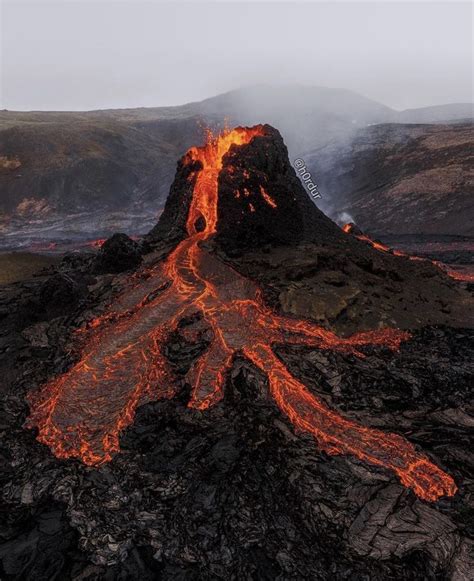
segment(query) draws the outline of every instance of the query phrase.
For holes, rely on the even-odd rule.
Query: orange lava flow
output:
[[[296,429],[312,434],[320,449],[330,454],[349,454],[361,460],[393,471],[404,485],[410,488],[422,499],[433,501],[444,495],[452,495],[457,491],[454,481],[401,436],[368,428],[341,416],[292,375],[272,348],[278,344],[299,344],[321,349],[328,349],[363,357],[360,348],[366,345],[383,345],[395,351],[410,334],[394,329],[385,329],[355,334],[348,338],[342,338],[308,321],[278,315],[265,306],[258,288],[254,282],[242,276],[202,247],[202,243],[215,233],[217,228],[218,180],[224,156],[230,149],[248,143],[265,132],[262,126],[226,131],[216,137],[209,135],[206,146],[189,149],[188,162],[200,161],[186,225],[187,235],[161,265],[148,269],[148,274],[119,296],[106,314],[90,325],[80,360],[64,374],[54,379],[29,397],[31,411],[28,424],[39,428],[38,439],[49,446],[59,458],[77,457],[90,466],[106,463],[118,450],[120,432],[132,423],[137,406],[149,401],[174,397],[176,381],[163,353],[169,333],[175,330],[183,317],[199,312],[212,331],[213,338],[206,352],[198,358],[185,378],[192,389],[189,407],[204,411],[222,399],[226,380],[236,353],[241,353],[267,376],[271,396]],[[271,195],[264,189],[270,203]]]
[[[373,240],[365,234],[355,234],[353,231],[353,223],[347,223],[342,226],[342,230],[346,233],[352,234],[359,240],[365,242],[377,250],[406,258],[413,261],[428,261],[437,267],[450,277],[455,280],[462,282],[474,282],[474,273],[469,273],[458,271],[449,267],[441,261],[424,258],[408,254],[400,250],[393,249],[379,242]]]
[[[95,248],[101,248],[105,242],[106,240],[106,238],[102,238],[100,239],[92,240],[85,243],[85,246],[87,246]]]
[[[271,197],[263,187],[264,186],[260,186],[260,191],[263,198],[268,205],[273,208],[277,208],[277,205],[273,198]]]

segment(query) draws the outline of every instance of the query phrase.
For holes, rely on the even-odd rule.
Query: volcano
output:
[[[188,406],[203,410],[220,402],[234,357],[241,353],[267,376],[272,397],[297,430],[310,433],[320,448],[330,454],[351,454],[362,460],[394,471],[404,485],[411,488],[423,499],[432,500],[457,492],[452,478],[400,436],[366,428],[336,414],[291,374],[272,349],[273,344],[299,344],[326,350],[335,350],[363,357],[360,347],[379,344],[395,350],[410,335],[394,329],[384,329],[354,335],[345,339],[308,321],[289,318],[273,312],[264,304],[258,287],[217,259],[201,246],[212,237],[225,249],[272,243],[292,243],[323,236],[339,237],[339,231],[304,196],[294,174],[290,174],[282,142],[270,127],[256,126],[227,131],[217,136],[209,135],[205,146],[192,148],[182,161],[178,181],[190,182],[184,197],[175,186],[156,233],[166,230],[171,219],[182,239],[163,263],[147,272],[147,280],[134,286],[119,297],[102,320],[95,321],[93,330],[87,338],[81,358],[68,372],[52,381],[30,399],[32,411],[28,424],[39,427],[39,438],[60,458],[78,457],[87,464],[96,465],[108,461],[119,448],[119,433],[132,422],[137,407],[145,402],[174,396],[176,382],[164,355],[167,338],[187,317],[198,316],[213,330],[209,348],[194,363],[186,378],[192,390]]]
[[[469,321],[473,301],[468,289],[428,261],[410,260],[342,230],[317,209],[295,174],[280,133],[266,124],[208,134],[204,145],[193,147],[180,159],[164,212],[156,225],[140,243],[116,233],[94,253],[67,254],[58,265],[33,280],[0,288],[0,373],[0,452],[3,458],[0,533],[0,575],[1,579],[129,580],[176,579],[393,579],[470,578],[469,516],[472,510],[471,397],[474,336]]]

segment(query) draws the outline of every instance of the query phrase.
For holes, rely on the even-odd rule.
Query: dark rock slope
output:
[[[324,241],[329,244],[337,245],[348,241],[339,228],[310,201],[288,160],[288,151],[279,132],[269,125],[264,125],[265,135],[259,136],[247,145],[238,148],[232,147],[224,157],[222,170],[219,175],[218,186],[218,229],[215,241],[219,247],[233,254],[243,250],[257,249],[267,245],[280,246],[291,246],[303,241]],[[190,162],[186,156],[178,163],[178,170],[162,215],[157,225],[146,238],[152,246],[163,240],[170,241],[170,232],[173,239],[180,240],[186,235],[186,221],[194,186],[193,173],[200,168],[200,162]]]
[[[176,398],[140,407],[134,422],[121,436],[121,452],[109,463],[94,469],[75,461],[60,461],[23,426],[28,413],[25,394],[66,369],[78,354],[77,329],[104,310],[119,290],[137,283],[183,234],[181,222],[191,193],[185,187],[179,197],[182,162],[160,227],[153,232],[144,248],[151,250],[131,281],[129,273],[96,274],[93,255],[69,255],[49,275],[0,288],[0,579],[5,580],[212,580],[225,578],[233,580],[442,580],[468,581],[472,570],[474,473],[472,391],[474,334],[471,328],[461,328],[461,312],[468,313],[469,294],[429,265],[412,264],[405,259],[382,255],[342,233],[314,209],[314,229],[299,228],[296,239],[268,241],[269,231],[261,231],[263,247],[249,248],[248,240],[228,254],[239,238],[225,228],[209,248],[262,285],[266,298],[277,309],[323,321],[326,326],[348,330],[392,322],[388,312],[405,313],[405,326],[420,327],[396,354],[380,347],[365,348],[365,359],[331,351],[284,345],[275,348],[291,373],[337,410],[366,425],[402,434],[453,476],[459,488],[457,495],[431,503],[421,501],[390,473],[352,458],[322,454],[311,437],[298,434],[269,397],[267,380],[247,361],[238,357],[227,380],[223,402],[203,412],[186,406],[191,394],[183,376],[209,343],[208,331],[193,320],[184,321],[167,341],[166,356],[181,380]],[[295,196],[294,216],[305,203],[277,133],[272,133],[227,159],[226,168],[248,162],[250,178],[240,177],[256,197],[254,173],[265,170],[269,194],[279,203],[289,192]],[[328,311],[350,287],[349,306],[337,316]],[[224,201],[219,209],[221,222],[231,219],[235,209]],[[171,238],[166,238],[164,226],[171,215],[177,220]],[[219,189],[225,197],[230,178],[224,170]]]

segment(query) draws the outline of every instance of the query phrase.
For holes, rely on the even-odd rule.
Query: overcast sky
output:
[[[10,109],[73,110],[125,107],[173,105],[198,100],[245,85],[260,83],[297,83],[351,89],[398,109],[453,102],[472,101],[472,6],[470,2],[315,2],[311,3],[255,2],[158,2],[91,0],[48,2],[42,1],[0,0],[2,4],[2,68],[1,107]]]

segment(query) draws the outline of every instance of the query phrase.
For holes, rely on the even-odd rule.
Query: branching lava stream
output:
[[[390,329],[360,333],[344,339],[310,322],[277,315],[264,305],[258,287],[202,248],[201,243],[217,232],[218,179],[223,157],[232,146],[237,147],[264,133],[262,125],[251,128],[238,128],[215,137],[210,135],[205,146],[188,150],[187,159],[190,163],[200,161],[203,169],[198,170],[186,226],[188,234],[162,264],[150,269],[149,276],[117,298],[107,315],[94,322],[79,361],[69,370],[29,397],[31,413],[27,424],[39,428],[38,439],[49,446],[57,457],[63,458],[76,457],[89,465],[99,465],[109,460],[119,449],[119,433],[133,421],[136,407],[148,401],[173,397],[175,380],[162,351],[167,339],[183,317],[199,311],[213,332],[213,341],[187,374],[187,381],[193,387],[189,407],[204,410],[221,400],[226,377],[236,352],[242,353],[268,377],[270,392],[279,408],[291,421],[296,429],[313,434],[320,449],[330,454],[350,454],[364,461],[393,471],[404,485],[412,489],[420,498],[433,501],[444,495],[452,495],[457,491],[454,481],[401,436],[364,427],[339,415],[293,377],[271,348],[274,343],[299,344],[338,351],[363,357],[359,348],[365,345],[384,345],[394,350],[410,335],[401,331]]]

